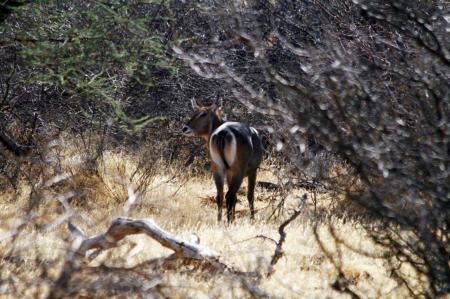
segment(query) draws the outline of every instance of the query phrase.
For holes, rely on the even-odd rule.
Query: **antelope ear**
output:
[[[221,97],[214,105],[215,108],[214,109],[215,112],[218,117],[223,120],[226,120],[226,114],[224,113],[223,106],[223,98]]]
[[[222,107],[220,107],[222,106],[218,107],[215,109],[215,113],[219,119],[221,119],[226,120],[226,116]]]
[[[201,108],[197,101],[197,99],[193,98],[192,97],[191,102],[192,108],[195,110],[199,110]]]

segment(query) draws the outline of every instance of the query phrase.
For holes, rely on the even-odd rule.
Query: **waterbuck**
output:
[[[200,104],[196,100],[192,100],[192,105],[194,112],[190,120],[183,126],[182,131],[185,135],[204,138],[210,158],[215,183],[217,190],[217,195],[216,200],[218,208],[218,214],[217,218],[220,223],[222,216],[222,207],[223,199],[224,179],[226,179],[228,186],[228,191],[225,196],[227,209],[227,218],[229,224],[234,220],[235,208],[237,199],[236,194],[242,183],[244,177],[248,176],[248,191],[247,196],[250,208],[250,218],[254,220],[254,190],[256,182],[257,171],[262,159],[263,149],[260,135],[257,130],[242,123],[238,122],[226,122],[222,119],[224,114],[221,106],[214,104],[210,106],[204,106]]]

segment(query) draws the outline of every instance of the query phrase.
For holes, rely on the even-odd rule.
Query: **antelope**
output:
[[[247,197],[250,209],[250,219],[254,221],[254,192],[257,175],[257,170],[262,160],[263,148],[260,135],[256,129],[239,122],[229,122],[224,120],[224,113],[221,105],[213,104],[209,106],[203,106],[193,99],[191,102],[194,112],[187,124],[183,126],[182,131],[184,135],[204,138],[211,162],[211,167],[217,191],[216,201],[218,209],[217,221],[221,223],[222,217],[222,211],[224,180],[227,180],[228,190],[225,196],[227,211],[227,220],[229,224],[234,220],[237,197],[236,194],[241,185],[244,178],[248,176],[248,188]]]

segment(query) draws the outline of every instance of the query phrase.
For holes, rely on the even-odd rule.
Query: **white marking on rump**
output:
[[[224,150],[224,155],[228,165],[230,165],[229,166],[233,164],[236,158],[237,154],[237,144],[235,135],[230,131],[229,132],[229,133],[232,137],[231,142],[230,144],[226,144]]]
[[[223,154],[225,158],[228,165],[232,165],[236,159],[237,155],[237,143],[236,138],[233,132],[228,128],[239,123],[234,122],[226,122],[220,126],[215,130],[211,136],[210,141],[210,146],[209,150],[210,152],[211,158],[216,165],[221,169],[225,169],[225,164],[221,157],[219,150],[213,142],[214,136],[218,135],[218,133],[222,131],[226,131],[232,138],[230,143],[226,143],[224,147],[224,152]]]
[[[209,149],[211,158],[218,168],[223,171],[225,168],[225,166],[220,156],[219,150],[216,147],[212,142],[213,139],[212,136],[210,142],[210,147]]]

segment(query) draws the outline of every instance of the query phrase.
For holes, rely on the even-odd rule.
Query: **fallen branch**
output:
[[[88,250],[95,249],[105,249],[112,248],[117,246],[117,242],[129,235],[145,233],[145,234],[161,244],[161,245],[174,251],[176,256],[198,259],[203,259],[217,257],[218,254],[206,247],[201,245],[188,242],[177,237],[162,229],[150,219],[115,218],[112,222],[110,226],[106,232],[99,235],[84,239],[76,252],[81,255],[84,256]],[[71,223],[71,231],[74,232],[74,227]],[[80,234],[81,230],[77,229],[77,234]]]
[[[176,252],[170,257],[176,257],[210,261],[217,264],[218,254],[204,246],[185,241],[177,237],[162,229],[150,219],[115,218],[112,222],[106,233],[87,238],[84,232],[72,223],[68,222],[68,228],[71,232],[80,242],[74,241],[74,250],[67,252],[66,261],[58,279],[55,282],[47,298],[51,299],[65,297],[69,297],[67,292],[69,282],[74,273],[81,267],[81,258],[85,256],[87,251],[94,249],[99,249],[89,256],[93,259],[102,250],[117,247],[117,243],[128,235],[139,234],[144,233],[165,247],[170,249]]]
[[[292,186],[299,188],[303,188],[307,190],[315,190],[320,188],[324,188],[324,186],[318,183],[313,181],[302,180],[292,184],[294,185]],[[279,190],[284,189],[282,188],[284,187],[279,184],[266,181],[258,181],[256,186],[269,190]]]
[[[197,262],[209,264],[210,269],[229,276],[240,283],[241,287],[249,293],[251,297],[258,298],[270,298],[269,294],[260,289],[245,277],[244,273],[233,269],[218,260],[218,254],[206,247],[179,239],[159,227],[151,219],[139,219],[117,218],[112,221],[110,226],[105,233],[87,238],[84,232],[76,226],[69,222],[68,228],[75,237],[82,240],[73,252],[68,252],[65,264],[59,277],[55,282],[48,296],[49,299],[68,297],[75,294],[70,292],[69,283],[74,273],[81,267],[80,259],[86,255],[86,252],[92,249],[99,249],[89,256],[97,255],[100,250],[116,247],[118,242],[125,237],[129,235],[143,233],[149,236],[161,244],[161,245],[176,252],[167,258],[157,259],[164,262],[182,259],[190,259]]]

